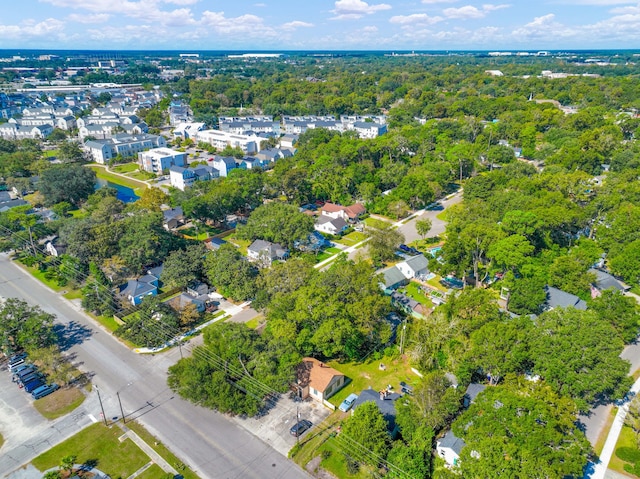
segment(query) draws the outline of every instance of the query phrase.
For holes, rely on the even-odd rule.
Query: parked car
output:
[[[347,412],[352,406],[355,401],[358,397],[358,395],[353,393],[352,393],[340,404],[339,409],[340,411]]]
[[[411,250],[411,248],[404,244],[400,244],[399,247],[400,250],[404,252],[409,253]]]
[[[311,428],[312,424],[310,421],[306,420],[299,420],[295,425],[291,427],[290,432],[290,434],[296,437],[297,437],[301,436],[304,432],[310,428]]]
[[[444,286],[448,288],[457,289],[463,289],[464,285],[464,283],[460,280],[456,278],[447,277],[449,278],[444,278],[440,280],[440,283]]]
[[[12,371],[19,366],[25,363],[25,358],[21,358],[12,363],[10,362],[8,367],[10,371]]]
[[[43,380],[40,378],[36,378],[25,384],[24,385],[24,389],[27,393],[31,393],[32,392],[39,387],[45,384]]]
[[[17,381],[20,388],[21,388],[26,384],[35,379],[39,379],[44,378],[42,374],[36,371],[34,371],[26,376],[21,378]]]
[[[18,372],[14,373],[12,378],[13,382],[20,382],[23,378],[32,373],[36,372],[37,370],[35,366],[30,365],[27,367],[22,369]]]
[[[426,210],[434,211],[439,211],[444,209],[444,206],[439,202],[433,202],[426,207]]]
[[[32,366],[26,363],[23,363],[12,370],[12,372],[14,377],[20,372],[23,370],[28,368]]]
[[[21,359],[26,359],[27,355],[27,353],[25,352],[19,352],[21,353],[16,353],[9,357],[9,364],[14,363],[20,360]]]
[[[50,385],[43,385],[32,391],[31,396],[36,400],[46,396],[56,391],[59,387],[55,382]]]

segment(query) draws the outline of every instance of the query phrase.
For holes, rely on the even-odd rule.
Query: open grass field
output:
[[[333,404],[337,407],[349,394],[354,393],[359,394],[361,391],[370,387],[375,390],[381,390],[391,384],[396,391],[400,390],[400,381],[411,384],[419,379],[411,370],[411,367],[407,360],[400,357],[396,359],[389,357],[384,357],[380,360],[370,359],[362,363],[351,362],[349,363],[340,363],[336,361],[332,361],[327,364],[344,374],[351,381],[333,396],[329,398],[329,402]],[[380,369],[381,362],[384,365],[385,369]]]
[[[129,163],[118,165],[115,166],[111,168],[112,171],[123,174],[134,172],[139,170],[139,166],[138,164],[134,162],[135,163]]]
[[[81,390],[75,387],[63,388],[43,398],[34,401],[34,406],[42,416],[47,419],[52,420],[67,414],[81,405],[85,401],[85,396]]]
[[[61,458],[70,455],[77,456],[76,463],[81,464],[93,462],[97,468],[114,478],[126,478],[149,462],[149,457],[129,439],[120,442],[118,438],[123,434],[122,430],[116,426],[107,427],[100,423],[96,423],[86,428],[74,436],[52,448],[43,454],[35,458],[31,463],[42,472],[59,465]]]
[[[369,217],[362,221],[369,227],[370,227],[378,229],[385,229],[391,226],[392,223],[377,218]]]
[[[238,239],[235,234],[224,238],[226,241],[231,243],[238,247],[239,252],[243,255],[246,256],[248,247],[251,243],[251,241],[247,240]]]
[[[146,183],[130,178],[126,178],[109,172],[104,168],[100,166],[96,165],[88,165],[89,168],[91,168],[95,171],[98,178],[103,179],[112,183],[132,188],[137,195],[141,194],[142,190],[146,189],[147,187]]]
[[[419,285],[414,282],[410,282],[407,286],[399,290],[399,292],[403,293],[422,304],[428,306],[432,305],[431,299],[421,290]]]

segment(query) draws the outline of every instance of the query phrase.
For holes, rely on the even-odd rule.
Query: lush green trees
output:
[[[399,246],[404,242],[404,235],[398,230],[390,227],[382,229],[374,228],[368,228],[368,232],[370,236],[369,240],[367,244],[369,256],[376,265],[392,259],[395,257],[395,252]]]
[[[423,240],[425,239],[432,227],[432,222],[429,218],[425,218],[416,221],[415,225],[417,233],[421,236]]]
[[[178,335],[180,323],[179,318],[175,310],[166,303],[159,300],[157,296],[146,296],[143,300],[138,311],[129,316],[127,322],[116,330],[116,334],[121,336],[140,346],[153,348],[160,347]]]
[[[544,313],[537,319],[535,331],[531,340],[531,356],[534,366],[533,370],[542,377],[558,393],[573,398],[580,409],[585,412],[596,400],[619,399],[625,395],[632,382],[628,375],[629,363],[618,357],[624,344],[615,328],[592,311],[582,311],[571,308],[554,310]]]
[[[210,283],[216,287],[223,294],[228,297],[238,300],[245,300],[253,298],[256,293],[256,284],[257,270],[231,245],[227,244],[222,246],[216,251],[209,254],[205,261],[205,273]]]
[[[625,296],[616,290],[611,289],[602,291],[601,295],[589,303],[589,309],[593,311],[600,319],[609,322],[616,330],[625,343],[630,343],[636,340],[640,327],[640,309],[634,298]]]
[[[390,449],[391,439],[387,429],[387,422],[375,402],[365,402],[357,408],[349,419],[344,422],[341,434],[354,441],[365,449],[374,454],[368,455],[364,455],[361,450],[354,446],[349,447],[350,453],[353,457],[375,467],[380,465],[379,460],[383,460],[387,455]]]
[[[79,165],[72,164],[70,165],[62,165],[50,168],[42,172],[38,188],[45,198],[46,205],[51,205],[66,201],[76,206],[89,197],[95,191],[96,176],[94,171]]]
[[[313,218],[298,211],[298,208],[290,204],[277,202],[271,202],[257,208],[251,214],[247,222],[244,226],[238,228],[237,234],[239,238],[251,240],[258,239],[262,239],[280,244],[289,248],[293,248],[295,242],[306,239],[313,229],[314,222]]]
[[[204,276],[204,264],[207,251],[203,244],[199,243],[190,245],[184,250],[175,250],[168,255],[163,264],[163,269],[160,280],[168,287],[172,288],[176,287],[180,288],[184,288],[192,282],[196,280],[201,280]]]
[[[9,298],[0,303],[0,335],[1,347],[5,352],[9,352],[23,349],[28,351],[48,347],[55,344],[57,338],[53,328],[55,316],[45,312],[37,306],[30,306],[25,302],[15,298]]]
[[[479,395],[469,409],[456,420],[453,426],[454,433],[467,443],[461,453],[460,467],[465,478],[504,477],[533,478],[548,477],[582,477],[585,458],[590,448],[584,435],[575,424],[577,409],[571,400],[558,395],[547,386],[532,384],[491,387]]]

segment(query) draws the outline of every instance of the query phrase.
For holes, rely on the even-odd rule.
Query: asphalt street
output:
[[[166,386],[166,367],[178,359],[178,351],[173,351],[168,355],[136,355],[81,312],[79,308],[38,282],[12,262],[6,254],[0,256],[0,296],[20,298],[56,315],[60,323],[65,326],[65,335],[69,344],[66,353],[72,355],[79,368],[90,375],[94,385],[98,386],[107,418],[121,416],[116,393],[119,393],[127,420],[136,419],[165,444],[202,478],[269,478],[288,479],[309,477],[303,470],[261,440],[240,427],[224,416],[180,399]],[[2,451],[18,449],[26,451],[15,460],[25,463],[52,445],[47,443],[25,448],[19,443],[7,443]],[[85,407],[86,413],[81,419],[91,416],[101,418],[95,391]],[[11,438],[12,425],[0,424],[3,436]],[[4,477],[12,466],[0,461],[0,475]]]

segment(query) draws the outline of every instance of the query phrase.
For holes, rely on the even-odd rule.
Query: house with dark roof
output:
[[[409,281],[401,271],[395,265],[386,269],[381,272],[381,277],[380,286],[383,290],[389,294],[394,290],[402,286],[406,285]]]
[[[461,452],[466,445],[463,439],[456,437],[453,431],[449,430],[442,438],[436,441],[436,452],[446,463],[450,467],[454,467],[458,466]]]
[[[128,280],[127,285],[122,285],[119,289],[119,295],[125,298],[135,306],[140,304],[145,296],[153,296],[158,295],[159,279],[163,269],[163,265],[162,265],[149,269],[147,274],[137,279]]]
[[[424,318],[427,313],[427,308],[423,305],[417,301],[401,293],[393,292],[391,295],[391,301],[393,305],[401,309],[406,313],[411,315],[417,318]]]
[[[211,238],[206,241],[205,240],[205,245],[209,250],[213,250],[214,251],[219,249],[222,245],[227,243],[226,241],[220,238]]]
[[[352,414],[361,405],[367,402],[374,402],[382,414],[387,424],[387,429],[392,438],[397,435],[399,428],[396,422],[396,414],[395,401],[402,397],[402,395],[398,393],[390,392],[386,390],[377,391],[372,389],[365,389],[359,393],[358,397],[355,401],[352,408]]]
[[[285,260],[289,255],[289,250],[277,243],[273,243],[259,239],[253,242],[247,249],[247,257],[249,261],[255,262],[264,267],[268,267],[276,260]]]
[[[349,227],[345,220],[341,217],[336,218],[322,214],[319,216],[314,225],[314,229],[319,232],[332,235],[338,235],[345,231]]]
[[[415,279],[423,277],[429,272],[428,267],[428,261],[423,254],[419,254],[397,264],[396,266],[401,273],[408,279]]]
[[[182,207],[178,206],[178,207],[166,210],[163,211],[163,227],[167,230],[173,230],[180,226],[180,225],[184,224],[184,215]]]
[[[630,290],[630,286],[627,285],[619,280],[609,273],[597,268],[592,268],[587,271],[590,273],[595,274],[596,278],[595,284],[593,285],[597,290],[599,292],[610,289],[617,290],[622,293],[626,292]]]
[[[545,310],[551,310],[557,308],[567,308],[571,307],[580,310],[586,310],[587,306],[586,302],[575,295],[566,292],[551,286],[545,286],[545,290],[547,297],[545,305]]]
[[[321,214],[327,216],[334,218],[341,218],[346,221],[351,222],[357,221],[360,216],[366,212],[366,208],[361,203],[355,203],[346,207],[341,205],[330,203],[325,203],[322,207]]]
[[[463,400],[463,407],[467,408],[474,403],[476,398],[480,393],[486,389],[485,385],[477,383],[471,383],[467,388],[464,395]]]
[[[310,397],[321,403],[342,388],[345,384],[345,376],[337,370],[314,358],[306,357],[298,367],[296,373],[297,383],[300,389],[301,400]]]

